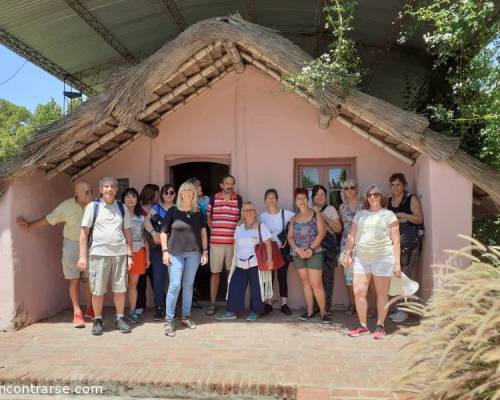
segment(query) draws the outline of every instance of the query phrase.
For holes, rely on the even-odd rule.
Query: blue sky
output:
[[[63,82],[54,77],[40,68],[27,61],[20,71],[11,79],[7,83],[3,83],[14,75],[17,70],[23,65],[26,60],[2,45],[0,45],[0,97],[8,100],[15,104],[24,106],[33,111],[38,104],[48,102],[52,96],[62,108],[63,98]]]

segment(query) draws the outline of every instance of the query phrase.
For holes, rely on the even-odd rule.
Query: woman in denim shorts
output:
[[[388,301],[388,289],[392,275],[401,276],[399,226],[397,218],[393,212],[386,209],[387,199],[381,189],[376,185],[370,185],[366,191],[364,203],[366,209],[358,212],[355,216],[348,239],[346,254],[347,266],[353,268],[353,282],[356,307],[360,323],[359,327],[349,332],[349,336],[356,337],[369,332],[367,325],[367,293],[370,282],[373,277],[376,293],[378,319],[374,335],[374,339],[381,339],[385,336],[384,323],[387,313],[385,307]]]

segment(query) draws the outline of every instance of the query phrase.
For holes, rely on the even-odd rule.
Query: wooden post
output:
[[[244,71],[244,64],[239,52],[234,44],[235,43],[225,43],[223,46],[226,52],[229,56],[234,66],[237,73],[243,73]]]

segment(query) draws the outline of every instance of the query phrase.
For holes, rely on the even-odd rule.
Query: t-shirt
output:
[[[236,256],[237,266],[240,268],[247,269],[258,264],[255,252],[255,245],[259,244],[259,233],[257,228],[245,230],[245,225],[241,223],[236,229],[234,233],[234,239],[236,242]],[[264,223],[260,223],[262,240],[265,241],[273,238],[269,229]]]
[[[238,200],[237,196],[234,192],[229,200],[225,200],[221,191],[214,196],[214,200],[213,211],[211,203],[209,204],[208,211],[208,216],[211,220],[211,227],[210,244],[233,244],[233,238],[236,227],[240,219],[240,210],[238,206]]]
[[[326,216],[327,217],[332,220],[339,220],[340,218],[338,213],[335,207],[330,205],[326,205],[328,206],[322,211]],[[328,224],[325,223],[326,228],[329,232],[334,233],[330,228]]]
[[[379,256],[393,255],[393,246],[390,234],[390,225],[398,220],[393,212],[386,209],[381,209],[377,211],[360,210],[355,216],[353,221],[357,226],[357,230],[355,242],[355,256],[364,259],[372,259]]]
[[[128,209],[124,207],[125,214],[123,218],[116,201],[109,205],[101,199],[99,203],[99,209],[97,217],[93,227],[92,238],[92,242],[89,253],[90,255],[107,256],[118,256],[128,254],[124,229],[131,229],[131,223]],[[91,227],[94,214],[94,202],[90,202],[86,207],[83,216],[82,223],[82,227]]]
[[[140,250],[145,247],[144,236],[144,227],[145,219],[144,215],[136,216],[138,215],[133,215],[130,217],[131,223],[132,247],[132,252],[136,252]]]
[[[271,233],[273,241],[277,242],[279,247],[283,246],[281,242],[278,238],[277,235],[281,233],[283,229],[283,225],[286,230],[286,225],[295,214],[294,212],[288,210],[284,210],[284,225],[282,219],[282,212],[281,208],[277,214],[271,214],[266,211],[261,213],[259,217],[261,222],[265,224],[269,229]]]
[[[202,250],[201,233],[202,229],[205,228],[205,219],[201,212],[185,212],[176,208],[169,210],[165,218],[162,227],[162,232],[167,233],[168,237],[168,249],[171,254],[178,254],[182,253]]]
[[[74,241],[79,241],[81,225],[84,209],[78,204],[74,198],[70,198],[61,203],[50,213],[45,217],[49,224],[54,225],[60,223],[64,223],[63,236],[65,238]]]

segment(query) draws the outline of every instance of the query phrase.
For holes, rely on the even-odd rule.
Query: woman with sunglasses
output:
[[[353,220],[357,212],[358,212],[364,209],[363,201],[359,197],[359,192],[356,182],[352,179],[348,179],[343,183],[341,195],[342,203],[339,208],[339,212],[343,227],[340,246],[340,259],[342,259],[345,254],[348,236],[350,232]],[[345,279],[350,303],[346,310],[346,315],[353,315],[355,311],[355,302],[353,288],[353,276],[352,269],[342,265],[344,269]]]
[[[384,208],[387,204],[387,199],[381,189],[376,185],[371,184],[367,189],[364,204],[366,209],[358,212],[354,217],[350,233],[348,237],[346,255],[346,262],[348,266],[353,268],[353,282],[356,307],[360,323],[359,327],[350,331],[348,336],[355,337],[368,333],[367,320],[367,298],[368,288],[372,279],[375,285],[378,319],[373,339],[382,339],[385,335],[384,323],[387,313],[386,305],[388,301],[388,292],[390,281],[393,275],[400,277],[401,273],[400,258],[400,243],[398,219],[394,213]],[[353,257],[353,247],[355,252]]]
[[[421,246],[421,241],[423,234],[423,214],[421,204],[417,196],[408,193],[407,187],[408,183],[403,173],[394,173],[389,179],[392,195],[388,201],[388,209],[394,212],[398,218],[401,240],[401,266],[403,273],[407,275],[410,279],[414,279],[415,268],[420,254]],[[394,322],[403,322],[408,318],[408,314],[403,311],[399,310],[388,317]]]
[[[153,286],[155,310],[154,320],[159,321],[163,320],[165,316],[165,300],[166,302],[165,286],[166,270],[162,260],[162,255],[161,246],[156,246],[150,248],[150,259],[153,272]],[[160,191],[160,203],[154,203],[151,208],[148,217],[155,227],[159,224],[160,228],[168,212],[174,205],[176,194],[173,184],[164,184]],[[160,233],[156,230],[149,232],[155,239],[155,242],[160,243]]]

